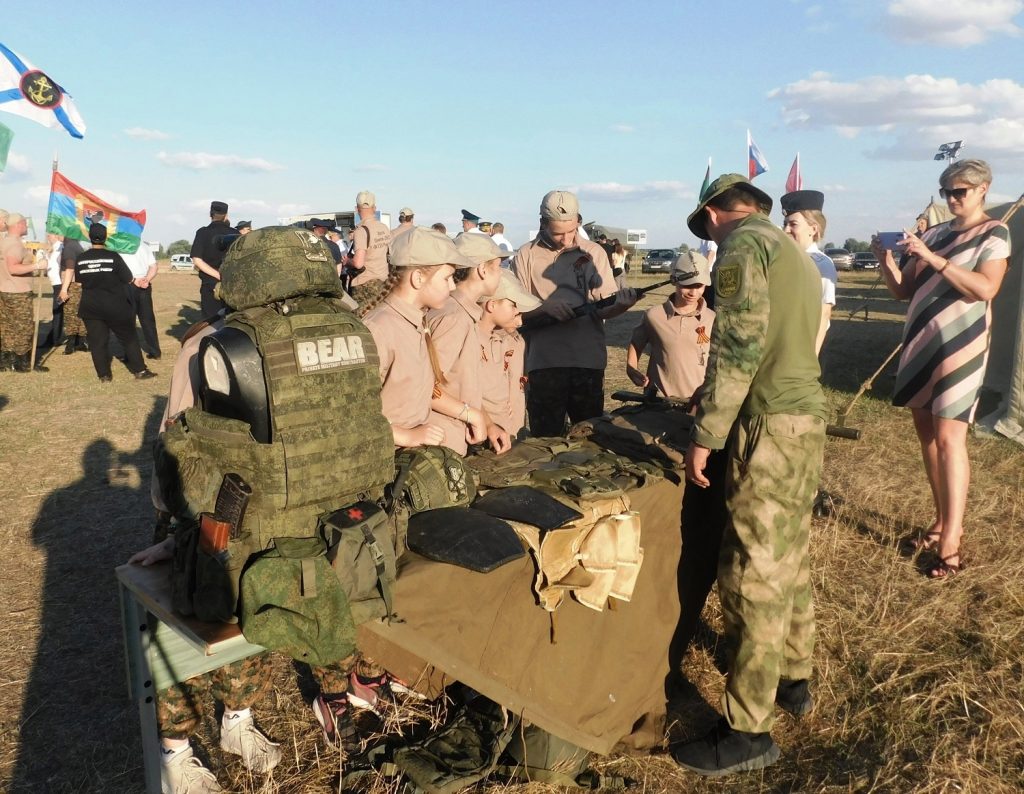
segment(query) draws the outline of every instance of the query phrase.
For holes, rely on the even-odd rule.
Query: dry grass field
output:
[[[972,436],[969,442],[974,471],[964,548],[967,569],[952,581],[928,581],[919,562],[899,550],[901,538],[928,525],[930,501],[908,414],[887,404],[894,371],[890,367],[856,405],[847,423],[864,431],[861,441],[828,440],[823,485],[836,499],[834,515],[814,522],[812,541],[813,575],[819,622],[814,713],[799,721],[783,716],[773,731],[784,752],[782,761],[768,770],[712,782],[680,771],[665,754],[599,759],[598,767],[636,779],[642,792],[1017,792],[1024,787],[1024,449],[1004,440]],[[191,274],[163,273],[154,285],[165,356],[152,367],[161,377],[138,383],[116,361],[113,384],[98,383],[87,354],[51,355],[48,374],[0,373],[0,637],[0,792],[140,792],[141,761],[137,714],[127,692],[113,568],[149,542],[153,517],[148,498],[151,446],[181,333],[196,316],[197,281]],[[286,659],[277,656],[274,690],[258,710],[263,726],[284,745],[285,759],[267,782],[250,778],[238,762],[216,749],[215,720],[207,717],[203,741],[211,765],[231,790],[288,793],[337,791],[339,758],[325,750],[308,710],[309,680]],[[843,406],[899,340],[902,307],[889,300],[873,274],[843,274],[836,318],[826,345],[824,378],[833,410]],[[718,606],[712,596],[684,671],[694,688],[690,699],[673,704],[673,737],[703,733],[713,720],[723,685]],[[624,343],[641,310],[662,298],[651,295],[628,315],[609,323],[608,392],[630,386],[623,375]],[[533,784],[488,790],[553,791]],[[866,299],[869,312],[848,318]]]

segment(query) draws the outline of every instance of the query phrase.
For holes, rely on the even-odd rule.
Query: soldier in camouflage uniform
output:
[[[719,243],[715,279],[716,313],[704,391],[686,458],[687,480],[705,488],[710,484],[703,472],[711,450],[726,448],[728,459],[725,493],[728,516],[719,561],[719,593],[731,653],[725,694],[722,700],[724,719],[705,737],[676,747],[672,755],[680,765],[708,776],[761,768],[774,762],[781,755],[770,734],[776,704],[798,717],[812,708],[808,687],[814,638],[808,555],[810,512],[823,456],[826,409],[814,345],[820,320],[820,277],[813,261],[768,219],[772,199],[738,174],[720,176],[708,188],[687,223],[696,236]]]

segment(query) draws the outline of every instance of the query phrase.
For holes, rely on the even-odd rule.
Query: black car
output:
[[[642,273],[670,272],[673,263],[678,255],[676,250],[672,249],[653,249],[644,256],[642,263]]]
[[[853,268],[856,270],[869,270],[878,269],[880,265],[878,260],[872,252],[858,252],[854,254]]]

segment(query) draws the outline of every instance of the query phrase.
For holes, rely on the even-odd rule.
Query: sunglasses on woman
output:
[[[968,192],[974,189],[973,185],[972,187],[964,187],[947,189],[945,188],[940,188],[939,194],[943,199],[947,199],[951,198],[959,201],[963,200]]]

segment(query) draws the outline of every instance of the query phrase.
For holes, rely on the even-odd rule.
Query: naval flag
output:
[[[73,137],[83,138],[86,127],[71,98],[56,82],[21,56],[0,43],[0,109],[32,120],[47,127],[63,126]]]

